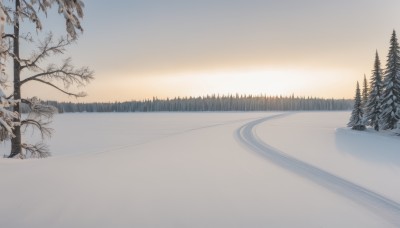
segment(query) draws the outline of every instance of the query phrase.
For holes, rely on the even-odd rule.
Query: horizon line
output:
[[[235,97],[237,96],[242,97],[267,98],[280,97],[285,98],[289,98],[293,96],[295,98],[305,98],[322,99],[327,100],[331,99],[336,100],[352,100],[355,98],[351,98],[341,97],[342,98],[334,97],[323,97],[308,95],[307,96],[303,95],[295,95],[293,92],[291,95],[275,94],[277,95],[257,94],[238,94],[240,93],[230,94],[231,93],[226,94],[212,93],[213,94],[199,95],[187,95],[183,96],[165,97],[160,97],[156,96],[148,97],[140,99],[120,100],[108,101],[79,101],[80,98],[75,98],[75,101],[67,100],[60,100],[40,99],[43,101],[51,101],[63,103],[69,103],[67,102],[76,103],[104,103],[127,102],[136,102],[151,101],[155,99],[158,100],[164,100],[187,99],[193,99],[198,98],[217,97],[224,98],[231,97]]]

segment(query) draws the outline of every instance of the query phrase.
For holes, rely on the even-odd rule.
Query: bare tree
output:
[[[75,93],[68,90],[73,85],[84,86],[93,79],[93,72],[88,67],[76,68],[71,64],[71,59],[65,59],[61,65],[50,64],[46,67],[40,65],[51,56],[65,54],[65,48],[77,39],[77,31],[83,31],[79,20],[83,18],[83,9],[84,5],[82,1],[78,0],[10,0],[7,5],[0,1],[0,21],[0,28],[2,35],[0,55],[0,60],[2,52],[6,56],[12,57],[13,63],[13,94],[6,99],[12,99],[13,109],[13,121],[20,124],[13,124],[11,138],[11,149],[10,158],[18,156],[21,158],[29,157],[46,157],[50,155],[47,147],[42,142],[34,145],[32,145],[22,142],[21,128],[31,127],[39,131],[43,139],[51,135],[51,130],[48,126],[51,117],[57,111],[54,107],[42,104],[40,100],[36,98],[23,98],[21,90],[31,82],[38,82],[51,87],[67,95],[77,97],[84,97],[86,94],[82,92]],[[46,36],[44,40],[38,42],[37,49],[28,58],[23,58],[20,54],[20,45],[21,41],[34,42],[30,37],[20,34],[22,23],[29,23],[34,24],[39,33],[43,27],[39,14],[41,13],[46,15],[50,9],[54,5],[58,6],[58,13],[63,15],[65,19],[67,35],[56,40],[51,33]],[[21,119],[20,108],[21,103],[27,104],[31,111],[26,119]],[[13,33],[9,34],[4,33],[4,24],[9,25],[13,27]],[[30,75],[25,77],[21,75]]]

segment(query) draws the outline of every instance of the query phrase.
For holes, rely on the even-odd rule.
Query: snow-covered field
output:
[[[50,142],[53,157],[40,160],[18,160],[0,159],[0,227],[214,227],[400,227],[400,138],[366,132],[355,132],[342,128],[350,117],[348,112],[251,113],[142,113],[120,114],[64,114],[56,116],[53,126],[57,130]],[[2,154],[8,150],[8,146],[1,146]]]

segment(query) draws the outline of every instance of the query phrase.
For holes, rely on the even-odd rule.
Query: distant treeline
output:
[[[56,107],[60,113],[79,112],[191,112],[214,111],[285,111],[308,110],[324,110],[328,111],[335,110],[351,110],[354,103],[352,100],[344,99],[328,99],[308,97],[297,97],[291,96],[287,97],[279,96],[262,96],[240,95],[232,95],[226,96],[213,95],[201,97],[189,97],[169,99],[159,99],[155,98],[141,101],[116,102],[106,103],[79,103],[63,102],[47,101],[48,104]]]

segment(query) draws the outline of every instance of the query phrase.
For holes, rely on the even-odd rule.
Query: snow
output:
[[[398,149],[400,145],[400,137],[381,134],[377,134],[370,130],[367,132],[353,131],[347,128],[343,128],[342,121],[349,117],[347,112],[337,112],[334,116],[330,113],[299,113],[282,119],[278,119],[272,123],[267,122],[258,129],[263,138],[268,139],[268,144],[285,152],[303,161],[314,164],[323,169],[356,182],[363,186],[368,187],[393,199],[400,202],[400,181],[396,181],[396,177],[400,176],[400,154]],[[287,138],[291,139],[291,143],[287,144]],[[283,132],[286,136],[281,138]]]
[[[354,200],[354,196],[336,192],[310,178],[272,161],[241,141],[239,129],[259,119],[280,114],[256,112],[233,113],[172,113],[64,114],[56,116],[53,126],[57,131],[49,143],[54,157],[38,160],[18,160],[0,159],[0,227],[232,227],[397,227],[396,221]],[[273,147],[294,158],[358,185],[394,201],[400,202],[400,154],[395,151],[400,145],[400,138],[369,132],[355,132],[343,127],[350,117],[350,112],[299,112],[261,121],[251,130],[264,145]],[[1,151],[8,150],[5,144]]]

